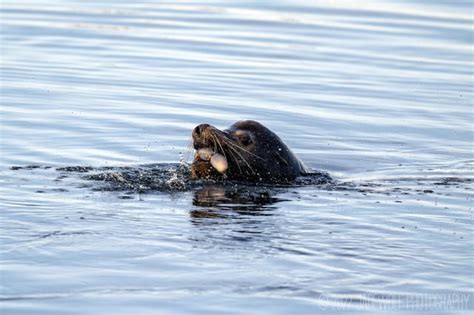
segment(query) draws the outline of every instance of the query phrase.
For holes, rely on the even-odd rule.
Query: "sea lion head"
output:
[[[196,152],[191,169],[193,178],[220,179],[218,178],[256,182],[287,182],[306,172],[306,168],[303,164],[291,151],[275,133],[256,121],[246,120],[237,122],[225,130],[220,130],[207,124],[202,124],[195,127],[192,133],[193,145]]]

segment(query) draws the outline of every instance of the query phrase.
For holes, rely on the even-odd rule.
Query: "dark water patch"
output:
[[[474,182],[472,178],[466,177],[448,176],[416,177],[384,178],[372,180],[345,181],[340,179],[333,179],[328,173],[314,170],[310,173],[299,177],[291,183],[277,183],[228,181],[224,179],[214,180],[193,180],[190,175],[190,166],[185,163],[157,163],[134,166],[126,166],[116,167],[68,166],[54,168],[62,174],[53,179],[57,182],[67,179],[74,182],[76,175],[78,183],[76,187],[89,189],[100,192],[126,192],[119,199],[135,199],[129,195],[133,193],[174,192],[194,191],[198,197],[193,202],[211,206],[230,204],[229,200],[239,205],[252,204],[272,204],[275,193],[279,193],[279,189],[298,189],[298,187],[314,187],[319,190],[333,192],[344,192],[346,196],[355,192],[367,196],[373,195],[398,196],[437,194],[443,189],[450,187],[469,189]],[[27,166],[11,166],[11,170],[21,170],[50,169],[52,166],[31,165]],[[67,188],[55,188],[51,189],[38,189],[35,193],[60,192],[68,192]],[[203,196],[210,196],[208,203]],[[403,200],[397,200],[398,204]]]
[[[28,165],[26,166],[12,166],[11,165],[10,170],[30,170],[42,168],[43,169],[48,169],[52,167],[48,166],[32,165]]]
[[[60,193],[64,192],[68,192],[70,190],[63,188],[54,188],[56,189],[40,190],[35,191],[36,193],[40,193],[42,194],[50,192]]]
[[[42,239],[54,237],[60,237],[71,236],[73,237],[77,235],[86,235],[93,234],[92,232],[86,231],[55,231],[42,234],[40,234],[35,236],[39,239]]]
[[[273,187],[277,188],[307,186],[320,186],[329,184],[333,181],[328,173],[317,171],[301,176],[291,183],[269,183],[261,182],[255,183],[234,181],[218,180],[195,180],[191,179],[189,165],[182,163],[162,163],[158,164],[150,164],[133,167],[99,167],[95,168],[88,166],[82,166],[62,167],[55,170],[70,173],[90,173],[81,177],[82,179],[95,182],[99,184],[91,189],[97,191],[131,191],[143,193],[157,191],[165,192],[182,191],[187,191],[200,188],[204,186],[216,184],[225,187]],[[62,175],[56,179],[66,178],[66,175]]]
[[[470,183],[474,180],[473,179],[467,178],[449,177],[445,177],[447,178],[442,178],[438,181],[433,183],[435,185],[453,186],[459,185],[465,183]]]
[[[67,192],[70,190],[63,188],[57,188],[55,189],[51,189],[51,191],[56,192]]]
[[[135,199],[135,197],[133,196],[127,195],[124,195],[120,196],[117,198],[127,200],[131,199]]]
[[[83,173],[88,172],[94,170],[92,167],[86,166],[70,166],[66,167],[62,167],[55,169],[59,171],[74,172],[78,172]]]
[[[88,175],[82,176],[83,179],[102,183],[98,186],[92,189],[96,191],[133,191],[142,193],[156,191],[166,191],[170,192],[177,191],[187,191],[197,184],[191,180],[189,173],[189,167],[184,164],[153,164],[134,167],[104,168],[99,168],[95,169],[96,173]]]
[[[68,176],[64,175],[63,175],[56,177],[57,178],[53,181],[58,181],[58,182],[66,178],[68,178]]]

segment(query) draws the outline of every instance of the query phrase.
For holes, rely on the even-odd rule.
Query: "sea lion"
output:
[[[302,162],[284,143],[276,134],[258,122],[249,120],[235,122],[229,129],[221,130],[207,124],[201,124],[195,127],[192,133],[193,145],[196,152],[191,168],[192,179],[224,179],[254,182],[289,182],[310,171]]]

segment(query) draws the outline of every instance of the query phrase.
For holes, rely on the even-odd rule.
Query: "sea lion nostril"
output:
[[[200,136],[209,125],[207,124],[201,124],[197,126],[196,126],[193,131],[194,134],[198,136]]]

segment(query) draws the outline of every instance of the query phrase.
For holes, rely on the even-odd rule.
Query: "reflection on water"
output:
[[[2,1],[1,10],[0,218],[0,309],[7,314],[151,314],[160,313],[235,314],[323,314],[337,310],[351,315],[354,311],[426,313],[469,313],[474,307],[472,271],[473,98],[472,79],[472,4],[467,1],[279,1],[268,2],[224,1],[125,2],[121,1],[20,1]],[[311,169],[322,171],[285,187],[189,181],[176,163],[189,153],[191,128],[203,122],[224,129],[239,119],[254,119],[274,130]]]
[[[219,209],[230,209],[238,211],[243,211],[248,210],[250,214],[254,210],[258,210],[283,200],[273,197],[270,188],[250,187],[246,187],[243,190],[239,185],[231,186],[221,186],[214,184],[202,188],[195,192],[193,200],[193,205],[203,207],[207,207]]]

